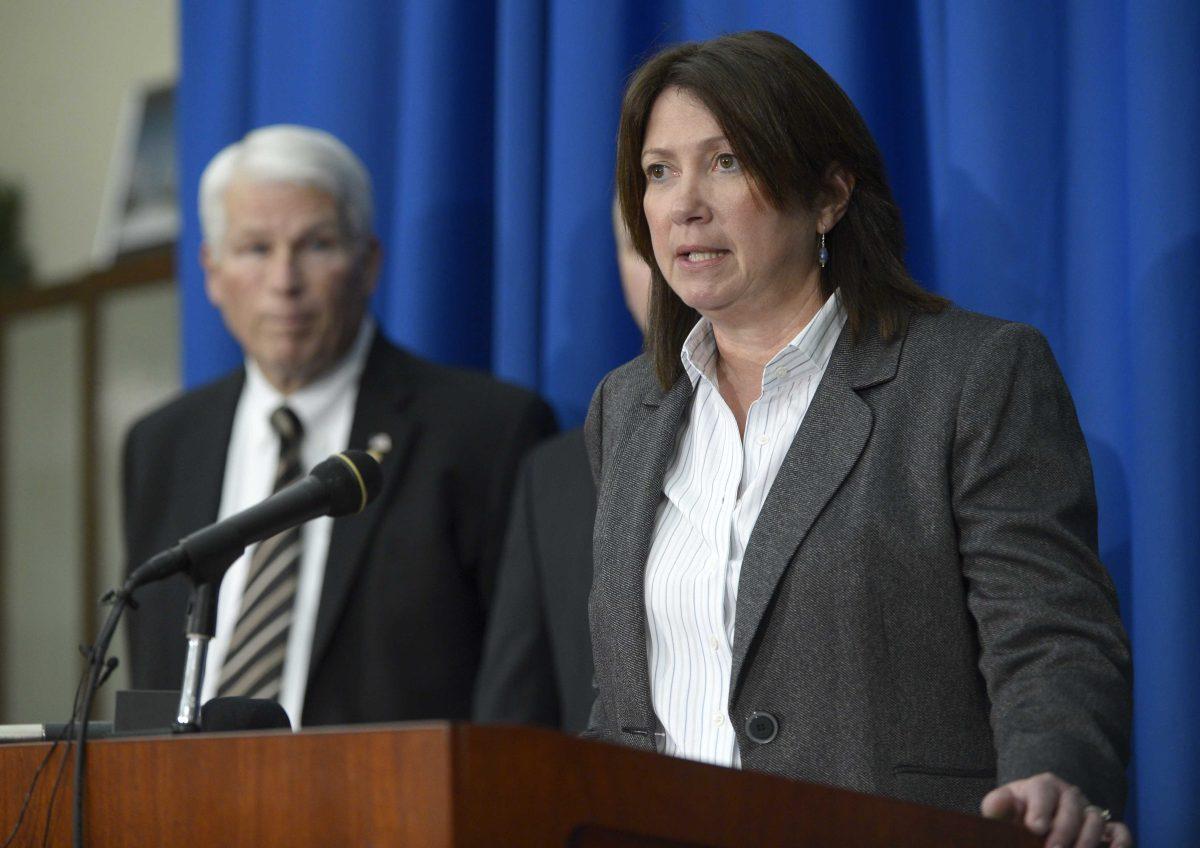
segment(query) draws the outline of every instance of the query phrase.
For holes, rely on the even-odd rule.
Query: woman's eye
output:
[[[666,166],[662,164],[656,163],[647,167],[646,171],[648,178],[652,181],[658,181],[666,177],[667,171]]]
[[[735,170],[738,166],[738,160],[732,153],[722,153],[717,156],[715,162],[719,170]]]

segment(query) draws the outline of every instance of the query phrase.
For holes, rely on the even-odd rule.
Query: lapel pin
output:
[[[384,431],[373,435],[369,438],[368,443],[367,451],[377,462],[381,462],[383,458],[392,448],[392,441],[390,435]]]

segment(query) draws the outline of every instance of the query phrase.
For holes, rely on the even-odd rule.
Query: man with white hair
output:
[[[237,695],[277,699],[295,726],[469,716],[471,693],[515,469],[524,450],[554,429],[549,407],[532,394],[482,375],[425,362],[387,342],[366,309],[380,266],[380,248],[373,231],[370,180],[355,154],[327,132],[296,126],[273,126],[254,131],[215,156],[200,179],[200,201],[206,293],[245,352],[245,368],[172,401],[135,424],[126,442],[124,473],[125,531],[130,569],[200,527],[253,505],[324,458],[349,446],[382,454],[383,490],[363,513],[337,520],[323,518],[254,546],[229,569],[220,587],[216,636],[210,645],[202,696]],[[178,688],[183,670],[186,580],[177,578],[139,590],[139,609],[130,615],[130,663],[135,688]]]

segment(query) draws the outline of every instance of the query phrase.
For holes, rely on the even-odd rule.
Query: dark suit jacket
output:
[[[581,429],[563,433],[532,450],[522,465],[513,499],[513,509],[486,638],[484,656],[476,691],[475,720],[482,722],[542,723],[574,734],[585,730],[593,700],[591,650],[587,618],[587,599],[591,584],[592,530],[595,507],[595,494]]]
[[[364,449],[372,435],[387,432],[393,445],[382,461],[383,485],[380,496],[360,514],[337,519],[334,525],[318,613],[303,718],[304,725],[390,721],[438,717],[467,718],[481,650],[486,611],[500,553],[514,475],[523,452],[553,429],[552,412],[537,396],[482,375],[426,362],[394,347],[377,334],[362,375],[349,446]],[[125,529],[130,568],[217,517],[232,419],[245,376],[242,371],[185,395],[136,423],[127,440],[124,470]],[[138,591],[139,610],[128,612],[133,685],[140,688],[179,688],[185,653],[183,629],[187,583],[180,577]]]
[[[914,316],[906,332],[887,344],[870,331],[857,344],[844,332],[758,518],[743,559],[737,602],[729,714],[737,733],[743,767],[973,812],[993,785],[1048,770],[1081,787],[1092,802],[1119,810],[1124,800],[1131,706],[1131,661],[1110,578],[1096,558],[1096,514],[1089,458],[1069,395],[1045,340],[1032,328],[952,309],[941,314]],[[599,692],[591,732],[611,740],[651,749],[654,742],[639,734],[655,726],[647,678],[643,575],[663,479],[693,391],[685,376],[664,394],[644,356],[608,375],[594,397],[585,433],[600,485],[590,614]],[[746,723],[754,710],[775,716],[779,733],[767,744],[752,742]]]

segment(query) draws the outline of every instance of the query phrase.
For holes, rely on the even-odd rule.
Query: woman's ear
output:
[[[835,161],[825,170],[824,187],[817,211],[818,229],[822,232],[829,232],[841,219],[847,208],[855,186],[855,176]]]

